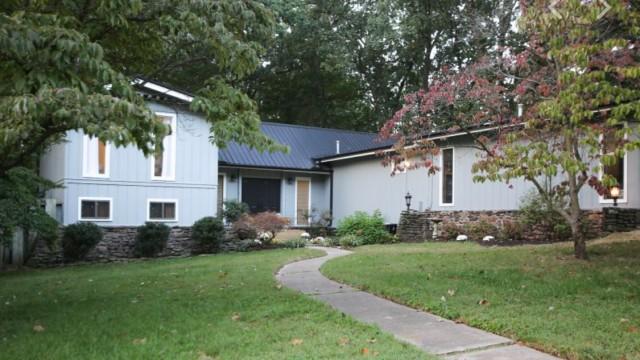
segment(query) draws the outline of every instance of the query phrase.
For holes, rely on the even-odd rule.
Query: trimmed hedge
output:
[[[88,222],[81,222],[69,225],[64,228],[62,238],[62,242],[63,256],[66,261],[78,261],[84,259],[88,253],[96,244],[102,240],[103,236],[103,231],[98,225]]]
[[[134,248],[134,255],[137,257],[154,257],[163,250],[166,246],[170,232],[170,228],[166,225],[162,223],[148,222],[137,228],[137,233]]]
[[[224,225],[222,219],[215,217],[205,217],[195,222],[192,228],[192,238],[202,249],[204,251],[214,252],[218,250],[221,242],[223,241],[225,233]]]

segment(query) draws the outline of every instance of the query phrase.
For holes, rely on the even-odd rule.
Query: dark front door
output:
[[[256,213],[268,211],[280,212],[281,186],[281,179],[242,178],[242,202],[248,204],[251,213]]]

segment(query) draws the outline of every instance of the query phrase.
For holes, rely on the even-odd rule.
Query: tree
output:
[[[78,130],[118,146],[133,144],[147,154],[159,149],[168,128],[159,122],[132,85],[132,80],[140,76],[156,80],[169,80],[184,84],[188,81],[196,96],[189,109],[202,113],[210,124],[213,142],[222,147],[230,141],[244,143],[260,150],[285,150],[260,132],[260,122],[255,103],[240,89],[239,82],[256,69],[263,48],[262,44],[273,32],[273,15],[260,2],[251,0],[192,1],[154,0],[54,0],[31,1],[8,0],[0,3],[0,182],[5,186],[16,184],[15,175],[30,178],[22,169],[34,169],[39,155],[53,144],[62,140],[68,131]],[[16,213],[4,212],[2,218],[2,238],[20,222]],[[37,206],[32,195],[13,204]]]
[[[620,161],[625,152],[640,148],[640,140],[633,135],[640,121],[640,10],[625,1],[608,1],[612,8],[605,12],[596,2],[586,3],[576,0],[556,3],[552,12],[546,1],[534,1],[526,5],[520,24],[529,39],[526,48],[519,53],[505,47],[500,58],[484,59],[457,71],[445,70],[438,74],[438,79],[430,88],[408,96],[405,104],[381,131],[383,136],[398,138],[397,153],[386,161],[398,161],[421,154],[425,160],[415,165],[427,167],[432,173],[438,170],[428,157],[438,153],[437,145],[422,135],[432,130],[467,131],[482,155],[473,168],[475,181],[505,181],[520,178],[530,181],[548,205],[558,211],[571,227],[576,259],[587,259],[586,243],[581,227],[583,213],[580,202],[580,190],[589,186],[605,197],[610,187],[621,180],[607,173],[599,177],[604,168]],[[475,135],[470,130],[491,124],[494,132]],[[525,110],[520,118],[517,104],[522,104]],[[416,146],[407,150],[407,144]]]
[[[278,27],[277,35],[265,56],[263,65],[247,85],[260,104],[262,113],[268,118],[283,122],[356,129],[370,131],[378,128],[401,105],[403,96],[429,83],[433,71],[445,65],[460,66],[490,52],[499,44],[508,44],[513,38],[511,24],[515,15],[515,0],[487,0],[472,2],[457,0],[430,2],[412,0],[294,1],[281,1],[274,0],[267,2],[276,14]]]

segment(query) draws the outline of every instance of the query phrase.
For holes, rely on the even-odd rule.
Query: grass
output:
[[[617,235],[618,239],[608,239],[589,244],[590,262],[574,260],[570,244],[563,244],[506,248],[487,248],[472,244],[449,243],[403,244],[357,248],[354,255],[330,261],[321,269],[327,276],[419,309],[425,310],[493,332],[505,335],[533,347],[570,359],[640,359],[640,241],[615,242],[622,239],[639,238],[640,233]]]
[[[278,285],[272,276],[279,266],[296,259],[317,256],[321,252],[306,250],[280,250],[208,256],[185,259],[169,259],[121,264],[80,266],[56,269],[17,272],[0,274],[0,359],[267,359],[350,358],[376,355],[381,359],[422,358],[427,357],[415,348],[398,342],[373,327],[359,323],[332,310],[327,306]]]

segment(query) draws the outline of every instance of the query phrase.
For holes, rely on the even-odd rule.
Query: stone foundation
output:
[[[441,232],[443,223],[452,223],[462,228],[467,224],[484,220],[494,225],[499,229],[503,228],[504,224],[509,222],[516,223],[518,211],[425,211],[421,212],[415,211],[404,211],[401,215],[397,233],[399,241],[414,242],[433,241],[434,220],[439,221],[437,234],[438,240],[442,240]],[[608,220],[611,225],[607,228],[606,212],[598,211],[585,211],[585,215],[588,220],[588,228],[586,232],[587,237],[591,238],[599,236],[605,231],[624,231],[619,224],[630,227],[632,223],[630,214],[619,215],[619,220]],[[523,229],[522,238],[517,241],[523,243],[544,243],[565,240],[553,238],[546,228],[542,226],[530,226]],[[640,210],[633,216],[640,216]],[[636,226],[640,225],[640,221],[635,221]]]
[[[608,207],[603,209],[604,214],[603,225],[603,230],[610,232],[630,231],[640,229],[640,209],[634,209],[614,207]]]
[[[135,257],[133,253],[134,251],[135,238],[137,233],[137,227],[103,227],[103,238],[88,254],[83,262],[111,262],[126,261]],[[191,227],[172,227],[166,247],[157,257],[166,257],[171,256],[176,257],[193,255],[201,252],[200,247],[191,240]],[[34,251],[27,263],[28,266],[38,267],[55,266],[64,264],[62,251],[62,247],[58,246],[54,249],[49,249],[44,243],[40,242],[36,246]],[[246,248],[245,244],[233,242],[224,242],[221,246],[221,250],[226,251],[243,250]]]

